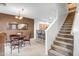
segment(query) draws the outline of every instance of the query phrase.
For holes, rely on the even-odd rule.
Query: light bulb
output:
[[[15,16],[16,19],[18,19],[18,16]]]
[[[21,15],[19,18],[20,20],[24,18],[22,17]]]

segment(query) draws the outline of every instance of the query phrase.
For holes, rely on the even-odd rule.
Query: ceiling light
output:
[[[24,18],[22,16],[24,10],[23,8],[20,12],[19,10],[19,15],[17,16],[15,16],[15,18],[20,20]],[[22,14],[21,13],[22,11]]]
[[[18,16],[15,16],[16,19],[18,19]]]
[[[24,18],[22,17],[21,15],[19,18],[20,20]]]

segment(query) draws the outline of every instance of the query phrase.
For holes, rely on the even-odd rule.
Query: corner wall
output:
[[[63,3],[59,4],[61,3],[57,4],[57,12],[56,17],[52,23],[48,28],[46,31],[46,39],[45,43],[46,53],[48,56],[48,51],[51,47],[51,46],[53,43],[61,27],[66,19],[66,18],[68,14],[67,4]]]

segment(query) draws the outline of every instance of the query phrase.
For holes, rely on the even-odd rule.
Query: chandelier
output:
[[[15,18],[20,20],[23,19],[23,16],[22,16],[24,9],[23,9],[20,11],[19,9],[19,15],[17,16],[15,16]],[[20,13],[22,12],[22,14]]]

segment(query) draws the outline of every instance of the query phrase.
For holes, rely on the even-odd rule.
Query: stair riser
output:
[[[55,56],[64,56],[64,55],[57,52],[55,50],[49,49],[48,52],[49,55],[52,56],[50,55]]]
[[[57,56],[52,53],[48,52],[48,55],[51,56]]]
[[[69,26],[73,24],[71,23],[65,23],[62,25],[69,25]]]
[[[61,30],[58,32],[71,32],[71,30]]]
[[[73,24],[63,24],[63,26],[66,25],[64,26],[69,26]]]
[[[69,19],[67,20],[65,20],[65,22],[70,21],[68,22],[73,22],[73,20]]]
[[[56,38],[56,40],[57,40],[69,43],[73,44],[73,40],[62,39]]]
[[[63,24],[67,23],[68,24],[72,24],[74,22],[66,22]]]
[[[73,23],[73,21],[66,21],[63,23]]]
[[[67,26],[62,26],[62,28],[72,28],[72,26],[69,26],[65,25]]]
[[[74,23],[71,21],[66,21],[63,23]]]
[[[72,28],[72,25],[63,25],[62,28],[66,27],[67,29],[67,27],[70,28],[68,27]]]
[[[72,32],[58,32],[61,33],[66,34],[70,34]]]
[[[72,54],[72,52],[70,52],[59,49],[52,47],[52,49],[64,55],[69,56],[67,55]]]
[[[71,49],[72,51],[73,47],[68,45],[67,45],[56,42],[53,43],[56,45],[61,46],[65,48]],[[51,47],[52,49],[52,46]]]
[[[59,37],[63,37],[67,38],[65,37],[73,39],[73,36],[66,35],[62,35],[58,34]]]
[[[66,34],[71,34],[71,32],[61,32],[59,33]]]
[[[62,28],[72,28],[72,26],[62,26]]]
[[[72,29],[71,28],[73,27],[68,25],[63,25],[61,28],[61,29],[66,28]]]
[[[71,30],[61,30],[63,31],[59,31],[62,32],[71,32]]]
[[[71,29],[65,29],[67,28],[63,29],[60,29],[60,31],[64,31],[62,30],[67,31],[71,31]]]
[[[68,29],[64,28],[65,29],[60,29],[60,31],[65,30],[65,31],[68,30],[68,31],[72,29]]]
[[[73,26],[71,25],[61,25],[64,26]]]

